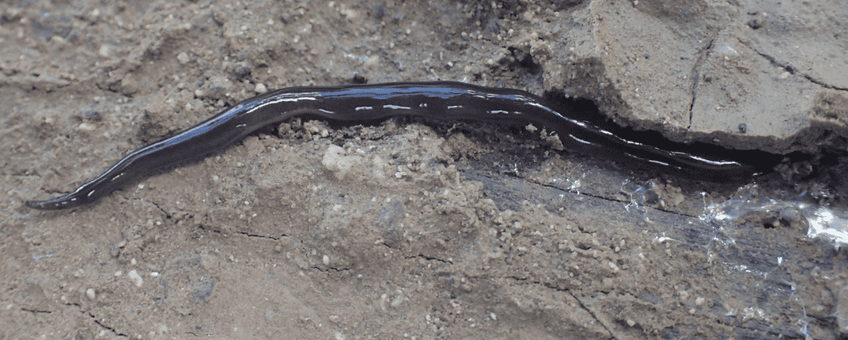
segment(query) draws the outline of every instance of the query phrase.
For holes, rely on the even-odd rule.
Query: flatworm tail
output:
[[[673,174],[713,181],[722,181],[751,177],[758,168],[740,161],[685,151],[687,146],[666,141],[660,146],[625,138],[615,132],[575,118],[574,108],[566,105],[556,106],[537,96],[521,90],[490,88],[455,82],[427,82],[423,83],[398,83],[328,87],[300,87],[277,90],[244,101],[174,136],[136,150],[120,160],[98,177],[84,184],[71,193],[58,198],[42,201],[26,201],[25,206],[45,210],[66,209],[90,203],[134,181],[182,162],[200,159],[227,146],[264,126],[299,116],[310,116],[337,122],[354,123],[368,122],[399,116],[416,116],[441,120],[467,120],[519,126],[532,124],[556,133],[567,149],[626,163],[632,162],[668,170]]]

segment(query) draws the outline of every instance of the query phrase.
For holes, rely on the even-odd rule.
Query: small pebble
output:
[[[112,53],[112,49],[110,45],[106,44],[105,44],[100,47],[98,51],[98,55],[104,58],[108,58],[111,57]]]
[[[189,62],[190,60],[189,56],[184,52],[182,52],[178,54],[177,59],[179,63],[184,65],[185,64]]]
[[[80,123],[77,127],[78,130],[88,132],[94,131],[96,128],[97,127],[93,124],[90,124],[86,122]]]
[[[137,270],[131,270],[128,274],[129,278],[134,282],[137,287],[141,287],[143,283],[143,279],[142,278],[136,271]]]
[[[797,222],[801,220],[802,216],[801,212],[796,209],[792,207],[787,207],[783,209],[782,209],[779,215],[781,219],[784,219],[791,222]]]

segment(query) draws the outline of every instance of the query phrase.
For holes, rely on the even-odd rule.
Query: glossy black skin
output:
[[[670,150],[625,139],[611,132],[580,120],[573,119],[574,113],[571,107],[557,107],[537,96],[521,90],[490,88],[456,82],[425,82],[421,83],[397,83],[324,87],[299,87],[282,89],[248,99],[174,136],[136,150],[123,158],[98,177],[84,184],[73,192],[61,197],[44,201],[26,201],[25,206],[45,210],[66,209],[90,203],[126,185],[173,165],[200,159],[233,143],[262,127],[299,116],[308,116],[337,122],[354,123],[368,122],[399,116],[417,116],[441,120],[468,120],[520,126],[531,124],[557,134],[566,149],[625,163],[634,162],[668,169],[672,172],[706,180],[722,180],[749,177],[754,174],[755,167],[734,161]],[[679,150],[682,145],[666,142]]]

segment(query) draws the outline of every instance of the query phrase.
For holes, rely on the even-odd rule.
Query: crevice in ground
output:
[[[257,238],[269,240],[279,241],[280,237],[267,236],[265,235],[251,234],[246,232],[240,231],[236,231],[235,234],[241,235],[250,238]],[[286,237],[286,235],[281,235],[281,237]]]
[[[120,337],[128,337],[128,335],[123,333],[118,332],[115,328],[106,325],[97,319],[97,318],[93,313],[86,311],[82,310],[82,306],[78,303],[64,303],[65,306],[72,306],[77,308],[82,315],[88,317],[96,324],[105,330],[109,331],[114,335]]]
[[[166,211],[160,207],[158,203],[151,201],[147,201],[151,204],[164,214],[165,214],[165,218],[171,218],[171,214],[170,214]]]
[[[740,40],[739,42],[743,44],[767,60],[773,65],[784,69],[791,74],[795,75],[796,74],[802,77],[815,84],[828,89],[840,91],[848,91],[848,88],[839,87],[837,86],[828,84],[809,75],[801,72],[796,68],[790,64],[785,64],[778,61],[775,57],[760,51],[755,48],[749,43]]]
[[[821,81],[816,79],[809,75],[803,73],[799,73],[809,81],[813,83],[829,89],[841,91],[848,91],[848,88],[844,88],[832,85],[827,84]]]
[[[340,267],[335,267],[327,266],[326,269],[316,266],[312,266],[311,268],[318,271],[322,273],[327,273],[328,271],[343,272],[350,271],[351,269],[352,268]]]
[[[36,314],[49,314],[53,312],[49,310],[30,309],[28,308],[21,308],[22,311],[28,312]]]
[[[113,328],[105,325],[99,321],[97,319],[93,314],[85,312],[83,312],[83,314],[89,316],[94,322],[96,324],[102,328],[109,331],[110,332],[116,336],[121,337],[129,337],[127,336],[129,335],[118,332]]]
[[[219,230],[214,229],[209,226],[201,224],[197,228],[203,231],[217,233],[217,234],[221,234],[223,233]]]
[[[595,312],[590,309],[568,289],[560,288],[553,285],[547,283],[543,283],[539,281],[532,281],[526,278],[522,278],[514,276],[508,276],[504,278],[506,278],[521,282],[524,284],[530,284],[542,287],[569,295],[573,299],[577,301],[580,304],[580,308],[587,312],[599,325],[601,325],[608,334],[612,336],[615,334],[604,322],[599,319]]]
[[[521,178],[530,183],[534,183],[541,186],[563,192],[566,192],[582,196],[590,197],[610,202],[631,204],[635,204],[639,207],[641,207],[675,215],[688,218],[696,218],[697,216],[687,214],[677,211],[669,210],[646,205],[642,205],[631,201],[625,201],[599,195],[592,194],[584,192],[567,190],[559,187],[537,182],[527,178]]]
[[[390,249],[400,252],[404,259],[410,260],[411,259],[422,258],[428,261],[436,261],[440,262],[444,264],[453,264],[453,262],[451,261],[433,257],[429,257],[420,253],[415,255],[403,255],[403,250],[397,247],[394,247],[389,244],[385,242],[380,243],[380,244]]]
[[[711,50],[713,46],[715,40],[713,37],[709,42],[705,48],[700,50],[695,61],[693,65],[692,70],[689,75],[692,81],[691,86],[691,93],[692,95],[688,110],[689,116],[688,124],[686,129],[689,130],[691,129],[692,122],[694,114],[693,110],[697,97],[697,91],[700,81],[700,70],[703,64],[707,51]]]
[[[574,189],[570,189],[537,180],[532,177],[525,177],[520,171],[517,175],[513,173],[509,178],[514,178],[522,181],[526,184],[533,184],[550,190],[554,190],[561,193],[566,193],[584,197],[589,197],[598,199],[609,202],[626,204],[629,207],[635,206],[639,208],[650,209],[653,211],[657,211],[675,215],[686,218],[697,218],[697,216],[685,213],[677,210],[673,210],[673,206],[665,208],[655,205],[649,205],[636,202],[632,200],[621,200],[614,197],[601,195]],[[497,180],[497,177],[476,171],[478,169],[460,169],[460,173],[466,177],[477,181],[481,181],[480,177],[484,177],[493,183],[499,183],[503,180]],[[556,211],[548,209],[550,212],[555,213]],[[483,181],[484,184],[488,182]]]
[[[413,259],[422,258],[428,261],[435,261],[440,262],[444,264],[454,264],[450,261],[433,257],[429,257],[425,255],[418,253],[420,254],[409,256],[405,256],[404,258],[409,260]]]

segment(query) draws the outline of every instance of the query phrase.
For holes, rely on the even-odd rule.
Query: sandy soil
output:
[[[772,214],[751,214],[732,224],[720,224],[706,207],[732,198],[759,201],[793,198],[844,210],[844,156],[848,102],[845,21],[848,10],[837,3],[601,1],[459,1],[207,1],[117,2],[22,2],[0,5],[0,189],[6,193],[0,218],[0,339],[186,338],[363,339],[511,339],[610,338],[717,339],[837,338],[848,333],[848,257],[827,240],[806,238],[806,225]],[[68,211],[40,212],[24,208],[22,200],[55,197],[98,175],[126,152],[180,131],[267,87],[348,84],[358,74],[370,82],[452,80],[591,99],[607,117],[638,129],[653,129],[676,141],[705,141],[733,148],[809,152],[813,159],[785,165],[784,171],[746,183],[700,183],[557,150],[530,132],[489,125],[397,119],[374,126],[331,127],[322,122],[296,120],[255,135],[203,161],[164,171],[88,206]],[[355,167],[342,173],[324,165],[329,154],[347,158]]]

